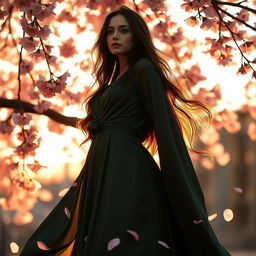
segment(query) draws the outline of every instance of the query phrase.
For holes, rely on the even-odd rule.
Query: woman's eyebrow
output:
[[[121,25],[118,27],[125,27],[129,25],[127,25]],[[108,28],[113,28],[113,26],[108,26]]]

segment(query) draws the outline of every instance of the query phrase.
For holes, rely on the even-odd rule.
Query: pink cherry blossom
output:
[[[192,16],[187,19],[186,20],[186,24],[193,27],[197,25],[198,25],[199,22],[198,21],[196,17]]]
[[[74,54],[78,52],[77,51],[75,47],[73,38],[69,38],[68,40],[63,43],[60,47],[60,55],[67,58],[69,57],[73,57]]]
[[[66,88],[66,80],[67,76],[69,76],[68,72],[65,72],[63,75],[58,78],[58,80],[53,80],[45,81],[45,79],[43,76],[39,75],[39,79],[36,83],[36,85],[41,93],[42,93],[44,97],[51,97],[55,95],[55,93],[59,93]]]
[[[27,164],[28,167],[35,173],[36,173],[43,168],[47,168],[47,166],[44,166],[40,164],[39,163],[37,160],[32,164]]]
[[[12,117],[13,121],[16,125],[24,125],[29,124],[29,123],[32,119],[32,115],[30,114],[25,114],[21,115],[20,113],[12,113]]]
[[[199,0],[195,1],[189,0],[185,0],[183,1],[187,3],[185,3],[180,6],[186,10],[186,11],[190,12],[194,9],[197,10],[197,9],[211,4],[211,0]]]
[[[67,79],[67,77],[70,77],[70,73],[66,71],[66,72],[62,74],[62,75],[58,77],[60,79],[60,83],[65,83]]]
[[[36,46],[37,48],[38,42],[33,39],[33,37],[25,37],[20,39],[20,44],[27,50],[31,51],[35,50]]]
[[[43,99],[43,101],[38,103],[34,108],[38,113],[42,113],[49,109],[52,104],[52,103],[48,101],[44,101]]]
[[[105,6],[110,8],[113,9],[117,7],[115,6],[122,5],[125,3],[125,0],[104,0],[104,4]],[[102,1],[96,0],[98,1],[86,1],[85,4],[86,7],[91,10],[96,10],[101,4],[102,6]]]
[[[8,11],[2,10],[0,10],[0,19],[4,19],[6,15],[7,16],[8,15]]]
[[[64,9],[58,16],[58,20],[59,22],[68,21],[70,23],[76,23],[77,21],[77,17],[71,15],[73,14],[71,12]]]
[[[39,99],[39,93],[37,90],[36,92],[34,88],[30,88],[28,91],[28,96],[29,94],[30,99],[35,100],[35,99]]]
[[[23,157],[24,155],[28,155],[33,156],[35,155],[35,152],[34,152],[36,148],[38,148],[39,145],[27,143],[28,142],[23,142],[23,143],[16,147],[15,152],[18,156]]]
[[[196,84],[201,81],[206,80],[206,77],[201,75],[201,70],[199,66],[198,65],[194,65],[189,69],[191,70],[186,70],[185,73],[186,76],[189,80],[192,86]]]
[[[180,26],[177,30],[177,32],[173,33],[169,38],[169,43],[174,44],[181,42],[183,39],[183,30]]]
[[[37,27],[34,22],[30,23],[29,24],[24,16],[22,16],[21,23],[22,28],[24,31],[25,32],[30,36],[33,37],[37,36],[39,31]]]
[[[241,10],[238,15],[237,17],[245,21],[248,21],[249,17],[249,15],[248,10],[244,9],[241,9]]]
[[[200,27],[201,29],[206,30],[212,29],[215,28],[216,23],[216,19],[203,18],[203,21]]]
[[[49,64],[55,64],[57,60],[57,57],[52,55],[48,55],[48,60]]]
[[[9,121],[0,121],[0,133],[5,134],[11,134],[13,131],[15,127],[16,126],[11,125]]]
[[[53,14],[54,14],[53,10],[56,6],[53,4],[49,4],[46,8],[45,5],[38,3],[32,3],[31,5],[32,13],[38,20],[42,21],[46,18]]]
[[[208,7],[204,7],[203,10],[203,11],[206,16],[206,17],[210,17],[211,18],[216,16],[217,15],[213,7],[209,6]]]
[[[164,4],[164,1],[160,0],[144,0],[143,3],[149,6],[152,11],[155,12],[162,10],[165,10],[166,8]]]
[[[71,101],[75,103],[79,103],[84,94],[80,92],[74,93],[66,90],[65,95],[66,96],[70,99],[71,99]]]
[[[48,54],[50,54],[52,49],[53,47],[54,49],[54,46],[46,44],[44,44],[45,50]]]
[[[16,7],[22,11],[27,11],[30,7],[33,2],[36,2],[36,0],[15,0],[13,3],[15,6]]]
[[[45,54],[43,50],[41,49],[37,49],[36,51],[29,54],[30,57],[37,59],[44,58],[45,56]]]
[[[21,61],[20,70],[20,74],[25,74],[30,72],[33,68],[33,63],[29,61],[25,60],[23,60]]]
[[[51,31],[48,25],[44,25],[37,33],[37,36],[44,40],[48,38],[51,32]]]

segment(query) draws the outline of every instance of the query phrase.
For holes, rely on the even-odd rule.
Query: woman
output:
[[[167,79],[168,65],[157,53],[157,49],[153,45],[148,27],[142,18],[127,7],[123,7],[107,15],[93,50],[97,49],[98,54],[94,69],[99,87],[91,96],[87,104],[87,116],[77,124],[88,136],[85,141],[92,140],[84,166],[72,187],[29,239],[20,256],[58,255],[91,256],[117,255],[122,256],[158,256],[162,255],[193,256],[222,256],[230,255],[218,241],[208,219],[203,194],[186,147],[184,137],[188,147],[197,152],[191,142],[197,127],[197,121],[193,111],[200,109],[211,117],[210,108],[205,104],[187,99],[185,89],[179,88]],[[161,170],[153,158],[154,152],[159,154]]]

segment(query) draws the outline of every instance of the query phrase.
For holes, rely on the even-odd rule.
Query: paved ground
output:
[[[256,251],[230,251],[231,255],[234,256],[256,256]]]

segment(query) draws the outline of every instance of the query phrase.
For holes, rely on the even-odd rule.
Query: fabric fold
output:
[[[147,59],[142,59],[136,64],[135,75],[136,85],[140,96],[153,127],[157,141],[159,158],[162,174],[163,181],[171,211],[174,216],[170,216],[174,222],[177,229],[177,234],[181,232],[180,240],[183,240],[184,248],[187,247],[187,255],[208,256],[223,256],[230,255],[224,247],[219,242],[208,220],[207,210],[205,204],[205,199],[186,146],[175,117],[172,111],[167,98],[164,87],[159,74],[151,61]]]

